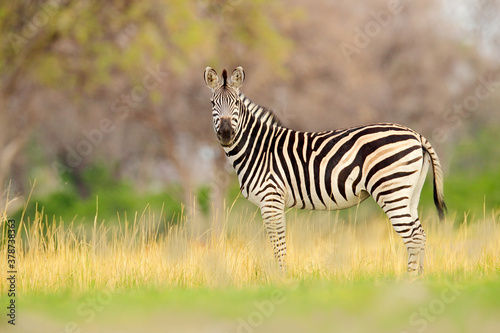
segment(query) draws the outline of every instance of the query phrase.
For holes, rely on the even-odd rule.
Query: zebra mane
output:
[[[222,73],[223,84],[221,85],[226,86],[227,84],[227,71],[224,69]]]
[[[240,91],[239,96],[241,100],[247,108],[250,113],[257,119],[265,124],[273,126],[284,127],[283,124],[270,108],[266,108],[268,107],[261,106],[253,102],[247,97],[242,93]]]

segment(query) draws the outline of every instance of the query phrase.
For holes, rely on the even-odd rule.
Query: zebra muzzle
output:
[[[230,119],[226,119],[222,118],[219,130],[217,134],[218,139],[222,146],[227,146],[231,145],[234,139],[235,132],[233,128],[232,129],[231,121]]]

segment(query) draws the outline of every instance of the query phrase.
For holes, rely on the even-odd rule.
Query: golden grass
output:
[[[406,249],[386,219],[379,216],[372,221],[343,221],[337,213],[318,212],[304,213],[294,210],[288,213],[288,272],[284,277],[277,268],[265,230],[257,212],[226,213],[220,236],[211,229],[200,236],[193,237],[184,219],[178,226],[165,227],[165,222],[147,209],[132,219],[122,218],[115,226],[106,226],[96,218],[92,227],[48,221],[40,212],[28,223],[21,224],[16,240],[18,280],[17,287],[21,294],[51,292],[69,289],[76,292],[102,288],[118,290],[136,287],[157,288],[212,286],[217,287],[232,286],[239,287],[277,283],[289,279],[322,279],[344,281],[366,278],[387,277],[405,278],[406,274]],[[426,274],[431,275],[447,274],[464,276],[497,274],[500,268],[500,229],[498,212],[492,212],[490,217],[456,226],[451,219],[440,223],[434,214],[422,218],[427,235]],[[5,218],[1,221],[3,233],[0,250],[0,257],[5,261],[7,248]],[[1,269],[0,280],[5,281],[6,269]],[[0,293],[5,294],[7,286],[2,283]]]

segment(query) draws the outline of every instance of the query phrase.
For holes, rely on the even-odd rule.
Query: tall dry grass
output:
[[[358,221],[355,217],[348,221],[339,218],[339,214],[323,212],[302,213],[295,210],[288,212],[288,271],[284,277],[276,266],[269,241],[257,212],[225,212],[222,232],[217,234],[210,229],[200,236],[194,237],[183,219],[178,225],[170,226],[150,209],[131,217],[121,217],[116,225],[110,226],[100,222],[97,215],[92,228],[50,220],[41,212],[32,218],[26,217],[20,226],[16,240],[18,277],[17,288],[20,293],[40,293],[65,290],[82,291],[103,288],[117,290],[137,287],[156,288],[212,286],[247,286],[277,283],[289,279],[325,279],[343,281],[374,277],[390,277],[403,278],[406,274],[406,249],[388,221],[381,217],[368,221]],[[428,236],[426,256],[426,275],[447,274],[464,276],[493,274],[500,269],[500,239],[499,212],[493,212],[480,220],[454,225],[452,218],[440,223],[434,214],[421,218]],[[1,260],[6,261],[6,227],[2,216],[2,237],[0,249]],[[5,281],[6,269],[1,269],[0,280]],[[4,294],[8,286],[2,282],[0,293]]]

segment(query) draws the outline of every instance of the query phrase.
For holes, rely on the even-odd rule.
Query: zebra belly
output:
[[[302,209],[319,210],[340,210],[352,207],[357,205],[362,202],[370,196],[370,194],[364,190],[360,190],[359,193],[347,195],[347,198],[336,199],[335,201],[328,198],[321,200],[318,196],[311,193],[311,195],[301,200],[298,194],[295,195],[295,201],[291,192],[287,190],[286,201],[286,207],[297,207]]]
[[[354,196],[355,195],[349,196],[348,195],[347,200],[342,199],[342,200],[336,202],[330,201],[326,202],[326,206],[321,203],[319,204],[317,209],[322,210],[338,210],[345,209],[358,205],[370,196],[366,191],[361,191],[358,195]]]

